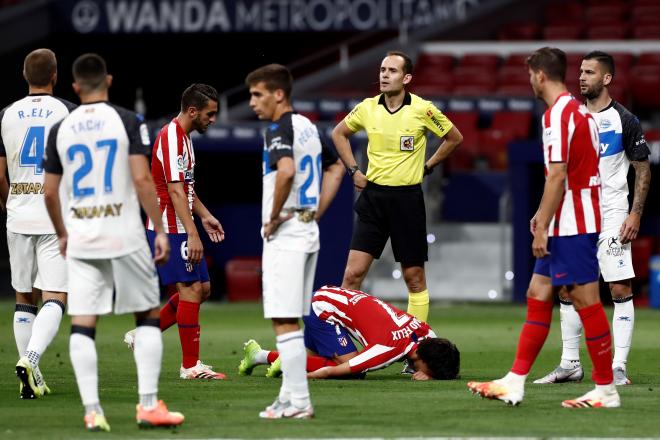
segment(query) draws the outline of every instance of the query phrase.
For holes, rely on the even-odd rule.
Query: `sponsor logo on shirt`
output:
[[[22,195],[43,194],[44,192],[43,183],[36,183],[32,182],[28,183],[23,183],[17,182],[10,184],[10,193],[13,195]]]
[[[606,255],[613,257],[620,257],[624,254],[624,250],[622,246],[619,242],[618,237],[610,237],[607,242],[608,248],[606,251]],[[625,261],[620,259],[617,263],[618,267],[623,267]]]
[[[113,203],[111,204],[81,207],[71,207],[72,214],[75,219],[88,219],[110,217],[120,216],[123,205],[123,203]]]
[[[400,141],[400,150],[403,151],[413,151],[414,147],[414,137],[412,136],[401,136]]]
[[[150,139],[149,132],[147,127],[146,124],[141,124],[139,128],[140,136],[142,144],[148,146],[151,144]]]
[[[436,127],[440,129],[440,131],[444,131],[445,129],[440,122],[435,116],[433,112],[429,109],[426,113]]]
[[[601,129],[605,129],[609,128],[612,124],[610,120],[605,118],[603,118],[600,122],[600,127]]]

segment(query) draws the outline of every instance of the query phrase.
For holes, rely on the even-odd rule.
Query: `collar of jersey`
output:
[[[384,107],[390,114],[394,114],[398,112],[400,110],[406,105],[411,105],[411,101],[412,101],[410,93],[406,92],[401,106],[395,110],[394,111],[390,111],[386,104],[384,94],[381,94],[378,103]]]
[[[46,93],[31,93],[27,95],[31,97],[38,96],[53,96],[52,94]]]
[[[108,103],[108,101],[106,100],[97,100],[99,101],[95,101],[83,103],[79,104],[81,105],[92,105],[102,103]]]

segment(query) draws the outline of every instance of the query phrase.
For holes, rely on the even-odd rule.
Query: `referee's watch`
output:
[[[355,166],[352,166],[347,169],[349,176],[350,174],[351,179],[359,169],[358,165],[353,165]]]

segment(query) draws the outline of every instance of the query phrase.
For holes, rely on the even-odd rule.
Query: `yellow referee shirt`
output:
[[[404,186],[422,183],[428,130],[440,137],[444,137],[454,125],[432,103],[413,94],[406,93],[402,106],[394,112],[390,112],[386,106],[384,94],[362,100],[343,120],[350,130],[354,132],[364,129],[368,136],[368,168],[366,176],[369,181],[380,185],[393,186]]]

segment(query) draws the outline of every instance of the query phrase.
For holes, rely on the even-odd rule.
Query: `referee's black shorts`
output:
[[[426,216],[424,199],[421,185],[401,186],[383,186],[369,182],[355,203],[355,210],[357,217],[350,248],[371,254],[376,259],[380,258],[386,242],[390,237],[395,260],[406,265],[423,266],[428,259],[428,249],[426,227]]]

